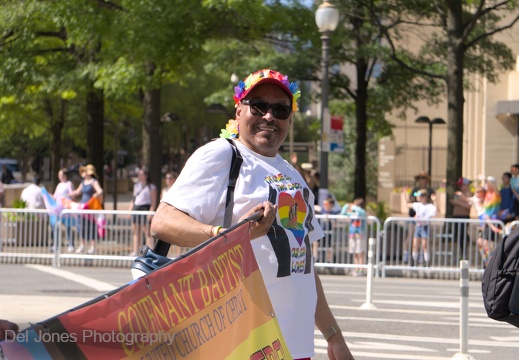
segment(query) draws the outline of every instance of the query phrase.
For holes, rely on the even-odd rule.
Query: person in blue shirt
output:
[[[325,261],[331,264],[334,260],[334,253],[333,248],[334,244],[332,243],[333,235],[333,228],[335,220],[331,219],[321,219],[320,222],[322,228],[325,234],[325,237],[313,243],[313,249],[314,262],[318,262]],[[319,213],[325,215],[338,215],[340,212],[340,210],[335,210],[335,201],[333,197],[329,197],[323,200],[323,205]],[[319,247],[325,250],[326,256],[325,260],[319,257]]]
[[[351,203],[344,205],[340,214],[348,216],[352,219],[349,228],[349,237],[348,252],[353,256],[354,264],[357,266],[352,273],[353,276],[360,276],[364,275],[362,266],[365,264],[366,242],[365,232],[366,226],[366,212],[364,209],[364,199],[358,198]]]
[[[510,182],[512,175],[510,172],[504,172],[502,176],[502,184],[500,190],[501,200],[501,204],[500,209],[497,217],[505,223],[511,222],[515,218],[514,207],[514,196]]]

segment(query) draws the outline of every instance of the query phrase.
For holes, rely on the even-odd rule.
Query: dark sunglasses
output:
[[[261,100],[251,99],[253,100],[242,100],[241,102],[246,105],[250,105],[251,114],[255,116],[263,116],[267,114],[270,108],[274,117],[281,120],[285,120],[288,119],[292,111],[292,106],[278,103],[271,104]]]

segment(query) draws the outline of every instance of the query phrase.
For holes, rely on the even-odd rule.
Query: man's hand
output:
[[[267,234],[268,230],[272,225],[276,218],[277,206],[272,204],[268,201],[264,201],[264,202],[254,207],[245,214],[240,220],[240,221],[246,218],[259,211],[263,210],[263,214],[262,218],[252,224],[251,229],[251,240]]]

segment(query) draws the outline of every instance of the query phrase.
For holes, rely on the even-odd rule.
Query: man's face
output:
[[[323,202],[323,208],[327,211],[331,211],[333,208],[333,206],[329,201],[325,200]]]
[[[292,112],[288,119],[282,120],[275,118],[271,109],[263,116],[256,116],[251,113],[250,106],[240,103],[237,108],[236,117],[239,124],[239,138],[242,143],[250,149],[259,154],[265,156],[274,157],[287,136],[292,119]],[[282,89],[275,85],[271,84],[262,84],[253,89],[245,98],[249,100],[261,100],[271,104],[278,103],[291,106],[291,101],[288,95]]]
[[[513,176],[514,175],[518,175],[519,173],[519,168],[512,166],[510,170]]]

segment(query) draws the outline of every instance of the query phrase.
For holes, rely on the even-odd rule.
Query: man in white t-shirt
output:
[[[22,191],[21,195],[21,199],[26,202],[26,207],[30,209],[45,209],[45,204],[43,199],[40,184],[40,179],[37,177],[35,177],[32,184],[27,187]]]
[[[300,173],[279,155],[278,151],[288,134],[293,112],[297,110],[297,99],[300,95],[296,83],[289,83],[287,77],[273,70],[265,69],[250,75],[235,87],[236,117],[222,133],[226,137],[232,137],[240,130],[235,142],[243,158],[234,194],[233,224],[258,211],[263,210],[263,216],[251,229],[252,246],[290,354],[295,359],[308,359],[314,355],[314,325],[320,329],[328,343],[328,353],[331,359],[349,360],[353,359],[340,330],[327,304],[319,277],[315,274],[312,261],[312,244],[324,236],[313,211],[314,197]],[[152,236],[177,245],[193,247],[218,234],[224,218],[227,181],[232,157],[232,148],[226,140],[220,139],[200,147],[190,158],[171,189],[162,200],[151,225]]]

